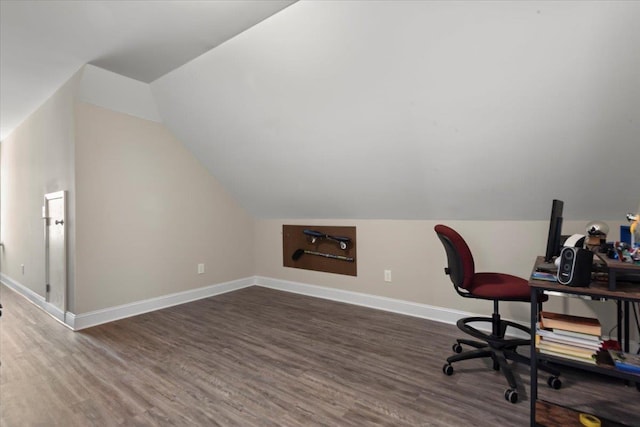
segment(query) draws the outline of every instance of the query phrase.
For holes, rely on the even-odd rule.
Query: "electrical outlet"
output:
[[[384,281],[386,282],[390,282],[392,281],[391,270],[384,270]]]
[[[21,264],[21,272],[23,276],[25,272],[25,268],[24,264]]]
[[[198,274],[204,274],[205,270],[205,265],[202,263],[201,263],[197,265],[197,270]]]

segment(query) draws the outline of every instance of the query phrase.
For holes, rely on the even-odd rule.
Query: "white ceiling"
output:
[[[558,2],[300,1],[246,32],[150,84],[164,123],[184,142],[247,210],[259,218],[341,218],[376,219],[547,220],[552,198],[563,199],[567,219],[623,218],[640,202],[640,180],[629,175],[640,166],[640,13],[640,2]]]
[[[131,1],[114,1],[1,0],[0,5],[0,137],[1,140],[58,89],[74,72],[87,63],[148,83],[228,40],[291,4],[291,0]]]
[[[640,25],[640,2],[514,1],[510,2],[346,1],[284,1],[138,2],[130,1],[13,2],[2,0],[1,123],[10,130],[31,112],[86,62],[149,83],[161,120],[251,214],[259,218],[354,218],[464,220],[547,220],[552,198],[565,200],[565,218],[586,220],[620,218],[637,207],[640,195],[637,173],[640,162]]]

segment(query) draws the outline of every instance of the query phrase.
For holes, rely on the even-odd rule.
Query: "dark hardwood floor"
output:
[[[452,376],[445,376],[441,369],[455,339],[461,335],[456,326],[263,288],[254,287],[76,332],[69,330],[7,288],[0,285],[0,301],[4,307],[0,323],[0,426],[152,426],[156,425],[287,426],[357,426],[374,425],[405,426],[527,426],[529,421],[529,382],[527,366],[518,366],[516,371],[521,389],[520,402],[511,405],[503,397],[507,382],[483,360],[458,363]],[[540,397],[620,420],[630,425],[640,425],[640,393],[618,380],[563,369],[563,389],[548,389],[544,373],[540,380]]]

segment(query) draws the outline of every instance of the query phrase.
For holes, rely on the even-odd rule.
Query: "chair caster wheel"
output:
[[[511,403],[516,403],[518,400],[518,394],[516,390],[511,389],[507,389],[505,392],[504,397],[505,395],[505,399]]]
[[[457,353],[461,353],[463,349],[462,350],[462,346],[458,343],[457,343],[452,346],[452,348],[453,352]]]
[[[448,375],[449,376],[453,374],[454,370],[452,366],[453,365],[447,364],[444,365],[442,369],[444,374]]]
[[[550,387],[556,390],[560,389],[562,385],[562,381],[556,376],[552,376],[548,378],[547,383],[549,386]]]

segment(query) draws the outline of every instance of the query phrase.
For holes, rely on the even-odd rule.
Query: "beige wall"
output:
[[[217,181],[177,139],[160,124],[84,103],[78,103],[76,108],[77,212],[77,274],[76,313],[82,313],[246,277],[254,275],[254,222],[223,189]],[[197,263],[205,263],[205,274],[197,275]]]
[[[477,271],[498,271],[526,277],[530,274],[535,257],[545,251],[548,221],[418,221],[374,220],[257,220],[256,225],[255,249],[256,253],[256,275],[345,290],[481,314],[489,314],[493,306],[485,300],[464,299],[456,294],[450,281],[443,271],[446,261],[445,251],[432,228],[438,223],[444,223],[455,228],[463,235],[473,252]],[[283,267],[282,240],[282,224],[331,225],[357,226],[357,244],[358,276],[354,277]],[[577,314],[599,316],[607,333],[615,320],[615,305],[611,303],[600,303],[569,298],[554,297],[544,308]],[[501,310],[503,317],[526,322],[529,318],[528,305],[520,303],[502,303]],[[566,221],[563,227],[563,234],[583,233],[587,221]],[[619,225],[626,223],[620,220],[609,220],[612,240],[618,238]],[[385,283],[383,272],[386,268],[392,270],[392,283]]]
[[[502,271],[526,277],[535,256],[544,250],[547,221],[310,220],[254,220],[233,200],[199,161],[161,124],[74,100],[76,75],[0,145],[0,182],[2,194],[0,235],[5,246],[0,255],[2,273],[39,294],[44,296],[44,256],[41,211],[44,193],[68,190],[69,280],[69,311],[78,314],[256,275],[478,313],[488,313],[492,307],[485,302],[459,298],[444,273],[445,255],[432,227],[442,221],[460,230],[473,249],[478,270]],[[356,225],[358,236],[358,277],[352,277],[282,267],[282,224]],[[599,315],[607,332],[612,323],[613,304],[554,297],[547,308],[576,314]],[[529,317],[526,304],[503,304],[504,317],[524,321]],[[583,232],[587,220],[565,222],[563,233]],[[612,228],[610,239],[618,238],[618,225],[624,224],[622,212],[619,219],[606,220]],[[383,269],[392,269],[393,283],[383,282]],[[205,275],[196,274],[198,263],[205,263]],[[25,264],[24,276],[20,265]]]
[[[68,283],[69,295],[73,295],[75,283],[73,254],[75,245],[74,134],[73,99],[78,77],[76,74],[0,144],[1,155],[1,189],[2,197],[1,214],[1,233],[4,247],[0,254],[2,273],[41,296],[45,294],[44,249],[44,223],[42,217],[42,209],[45,193],[67,190]],[[73,299],[69,298],[68,307],[73,310]],[[24,275],[20,268],[24,263]]]

